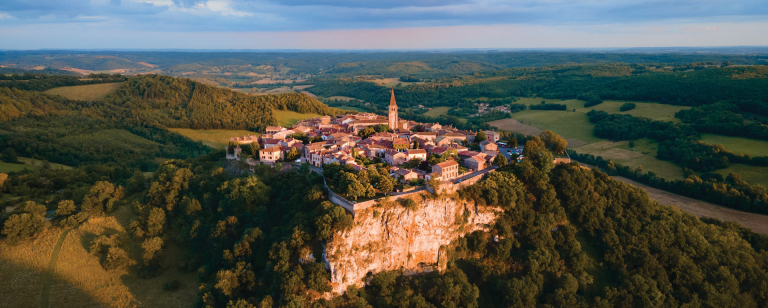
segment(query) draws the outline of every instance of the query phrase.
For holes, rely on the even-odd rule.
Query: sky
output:
[[[337,49],[418,49],[499,48],[615,48],[640,47],[768,46],[768,0],[762,0],[585,0],[521,0],[517,1],[479,0],[231,0],[0,0],[0,49]]]

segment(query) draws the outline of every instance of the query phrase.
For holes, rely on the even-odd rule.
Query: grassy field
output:
[[[523,124],[529,125],[544,130],[551,130],[556,133],[566,137],[576,139],[588,143],[598,142],[604,140],[593,136],[594,124],[590,123],[586,114],[578,112],[566,111],[552,111],[530,110],[527,110],[512,114],[512,119],[517,120]]]
[[[247,135],[260,135],[257,133],[244,130],[200,130],[181,128],[168,128],[172,131],[180,134],[194,140],[199,141],[208,146],[219,149],[224,149],[227,145],[231,137],[239,137]]]
[[[286,110],[274,110],[273,113],[280,125],[284,127],[290,127],[295,123],[299,121],[304,119],[318,117],[322,116],[318,114],[309,113],[303,114],[292,111]]]
[[[448,110],[452,109],[450,108],[452,107],[433,107],[432,109],[424,113],[425,116],[436,117],[440,116],[441,115],[447,115]]]
[[[735,137],[712,134],[701,134],[702,138],[701,141],[710,144],[721,144],[727,149],[737,154],[745,154],[753,156],[768,156],[768,141],[759,140],[742,137]]]
[[[5,172],[3,173],[20,171],[24,169],[37,169],[41,167],[45,163],[41,160],[34,159],[30,158],[20,157],[17,159],[24,164],[14,164],[10,163],[0,162],[0,172]],[[64,165],[53,163],[49,163],[51,168],[54,169],[70,170],[72,167]]]
[[[348,106],[343,106],[339,107],[333,107],[335,108],[343,110],[347,110],[361,112],[365,112],[365,110],[361,108]]]
[[[423,82],[403,82],[398,79],[400,78],[378,78],[370,81],[373,82],[379,85],[387,87],[392,88],[400,84],[404,85],[417,84],[423,84]]]
[[[641,165],[644,172],[651,171],[663,178],[670,180],[678,180],[683,178],[682,168],[670,162],[657,159],[655,156],[657,152],[658,144],[653,140],[645,138],[635,141],[635,147],[630,149],[627,141],[614,142],[610,141],[603,141],[589,144],[573,149],[580,154],[591,154],[595,156],[600,156],[607,160],[610,159],[616,163],[635,168]]]
[[[45,91],[46,94],[59,95],[66,98],[76,100],[87,101],[98,100],[113,92],[123,84],[119,82],[117,83],[108,83],[76,86],[58,87]]]
[[[191,307],[195,300],[195,293],[199,285],[195,273],[182,273],[177,270],[175,264],[180,259],[179,248],[169,244],[163,249],[165,269],[160,277],[149,279],[139,279],[134,269],[113,271],[105,271],[99,263],[99,258],[90,254],[87,250],[92,239],[102,234],[125,234],[125,227],[135,216],[129,206],[121,206],[113,216],[91,218],[80,226],[67,233],[58,228],[51,229],[34,241],[11,247],[0,240],[0,285],[0,296],[3,300],[3,306],[14,307],[39,307],[45,302],[51,303],[51,307],[134,307],[138,306],[155,307]],[[133,260],[141,260],[140,240],[126,236],[129,255]],[[172,292],[163,291],[162,285],[173,280],[178,280],[182,283],[179,290]],[[60,241],[62,246],[57,250],[53,250]]]
[[[728,168],[714,171],[726,177],[730,173],[737,173],[741,175],[742,179],[748,183],[753,185],[758,184],[768,188],[768,167],[759,167],[741,164],[730,163]]]

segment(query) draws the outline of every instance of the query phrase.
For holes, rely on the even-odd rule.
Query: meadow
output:
[[[89,253],[88,248],[92,240],[102,234],[121,234],[126,242],[126,249],[132,260],[141,260],[141,240],[134,239],[126,233],[125,228],[135,216],[129,205],[123,205],[112,215],[89,218],[85,223],[74,229],[51,228],[34,241],[26,242],[16,246],[10,246],[0,241],[0,278],[0,296],[7,307],[134,307],[138,306],[157,307],[191,307],[195,300],[195,293],[199,285],[196,273],[180,273],[175,264],[180,259],[179,248],[170,243],[163,248],[165,269],[159,277],[148,279],[139,279],[134,269],[106,271],[101,265],[99,258]],[[172,292],[163,290],[163,284],[174,280],[180,281],[180,289]]]
[[[17,164],[2,162],[0,162],[0,172],[6,173],[20,171],[26,169],[36,169],[40,168],[44,165],[45,161],[30,158],[22,157],[18,157],[18,160],[24,164]],[[72,169],[72,167],[64,165],[53,163],[49,163],[49,166],[53,169],[57,169],[68,170]]]
[[[109,83],[85,85],[74,86],[58,87],[45,91],[46,94],[57,95],[73,100],[88,101],[98,100],[113,92],[124,83],[119,82],[117,83]]]
[[[281,126],[285,127],[289,127],[301,120],[311,118],[317,117],[321,117],[321,115],[312,113],[300,113],[292,111],[286,110],[273,110],[273,114]]]
[[[710,144],[720,144],[728,150],[737,154],[746,154],[752,156],[768,156],[768,141],[754,139],[743,137],[735,137],[712,134],[701,134],[702,142]]]
[[[678,180],[683,179],[683,172],[682,168],[671,162],[661,160],[655,157],[657,153],[658,145],[656,141],[646,138],[635,140],[635,145],[632,149],[628,145],[629,141],[623,141],[615,142],[606,140],[585,145],[574,149],[578,154],[593,154],[595,157],[600,156],[604,159],[613,161],[616,163],[634,168],[642,166],[642,171],[647,172],[651,171],[660,177],[670,180]]]
[[[753,185],[756,184],[762,185],[764,187],[768,187],[768,167],[763,167],[753,166],[741,164],[730,163],[728,168],[716,170],[715,172],[724,176],[725,177],[730,173],[736,173],[740,174],[743,180]]]
[[[243,130],[220,130],[216,129],[208,130],[201,130],[182,128],[169,128],[169,130],[180,134],[193,140],[200,141],[204,144],[210,147],[220,149],[224,149],[227,145],[231,137],[240,137],[248,135],[259,135],[259,134],[251,131]]]
[[[424,113],[425,116],[435,117],[439,117],[441,115],[447,115],[447,112],[452,108],[450,107],[433,107],[432,109]]]

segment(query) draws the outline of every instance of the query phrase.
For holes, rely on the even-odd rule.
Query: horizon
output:
[[[768,46],[768,4],[757,0],[723,1],[687,1],[661,2],[656,0],[592,2],[556,0],[544,2],[530,1],[457,0],[443,1],[424,0],[408,1],[396,0],[372,2],[343,0],[308,1],[300,0],[133,0],[51,1],[32,3],[20,0],[8,0],[0,4],[0,50],[120,50],[131,49],[154,50],[160,49],[205,50],[374,50],[513,49],[640,48]]]

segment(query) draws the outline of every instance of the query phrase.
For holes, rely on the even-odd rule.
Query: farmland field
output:
[[[335,100],[341,100],[346,101],[355,100],[355,98],[344,96],[330,96],[332,97],[328,97],[328,99]]]
[[[288,127],[292,126],[295,123],[301,120],[315,117],[319,117],[322,115],[311,113],[303,114],[292,111],[286,110],[274,110],[273,113],[275,117],[281,126]]]
[[[450,108],[452,107],[435,107],[430,110],[424,113],[425,116],[436,117],[440,116],[441,115],[447,115],[448,110],[452,109]]]
[[[701,134],[702,138],[701,141],[710,144],[720,144],[728,150],[737,154],[745,154],[753,156],[768,156],[768,141],[759,140],[742,137],[735,137],[712,134]]]
[[[119,82],[117,83],[109,83],[86,85],[59,87],[45,91],[46,94],[57,95],[74,100],[87,101],[98,100],[113,92],[124,83]]]
[[[552,111],[530,110],[527,110],[512,114],[512,118],[523,124],[528,125],[544,130],[550,130],[567,138],[577,139],[583,142],[588,143],[598,142],[604,140],[593,136],[594,125],[588,121],[586,114],[578,112],[566,111]],[[505,129],[503,123],[510,122],[509,119],[496,120],[488,124],[498,127],[500,129]]]
[[[650,171],[667,180],[676,180],[683,179],[683,175],[682,168],[671,162],[661,160],[655,157],[658,146],[656,142],[650,139],[640,139],[635,142],[635,147],[631,149],[628,146],[628,141],[613,142],[611,141],[602,141],[582,146],[574,149],[578,154],[591,154],[595,156],[600,156],[607,160],[611,160],[619,164],[634,168],[641,166],[644,172]]]
[[[763,167],[753,166],[741,164],[730,163],[728,168],[716,170],[715,172],[724,176],[725,177],[730,173],[736,173],[740,174],[743,180],[752,185],[759,184],[765,187],[768,187],[768,167]]]
[[[260,135],[257,133],[245,130],[219,130],[215,129],[209,130],[201,130],[181,128],[168,128],[172,131],[187,137],[193,140],[200,141],[204,144],[213,148],[224,149],[227,145],[231,137],[239,137],[249,135]]]

